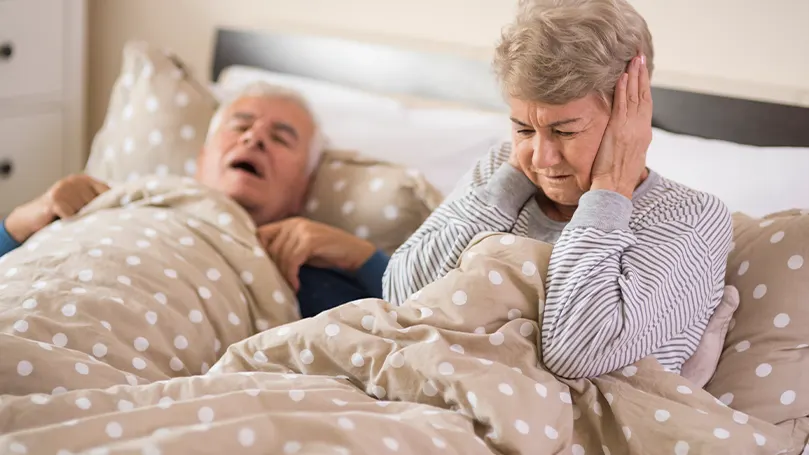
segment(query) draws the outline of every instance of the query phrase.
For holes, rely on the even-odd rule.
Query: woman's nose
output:
[[[542,169],[549,168],[560,163],[561,161],[561,154],[553,142],[550,140],[542,138],[537,134],[534,138],[533,143],[532,166],[537,169]]]

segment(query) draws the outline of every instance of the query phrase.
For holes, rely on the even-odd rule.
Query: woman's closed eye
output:
[[[567,131],[553,130],[553,134],[563,138],[569,138],[574,136],[579,132]]]
[[[535,132],[534,130],[530,129],[519,129],[518,131],[517,129],[517,134],[526,137],[533,135]]]

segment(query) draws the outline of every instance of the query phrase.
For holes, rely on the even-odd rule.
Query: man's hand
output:
[[[22,244],[34,234],[45,227],[57,218],[64,219],[74,215],[99,195],[109,190],[107,185],[87,175],[80,174],[66,177],[56,183],[41,196],[13,210],[6,220],[6,228],[11,237]]]
[[[300,217],[295,217],[262,226],[258,230],[258,236],[261,243],[294,290],[298,292],[300,284],[298,276],[300,267],[305,264],[320,267],[338,268],[349,271],[356,271],[373,255],[375,248],[371,243],[336,228]]]
[[[591,190],[606,189],[620,193],[630,199],[645,170],[646,153],[652,139],[652,102],[649,75],[645,60],[639,55],[629,64],[628,73],[624,73],[616,85],[611,116],[593,165],[591,173],[592,179]]]

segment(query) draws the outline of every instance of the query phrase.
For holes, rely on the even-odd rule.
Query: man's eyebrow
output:
[[[256,118],[253,114],[245,112],[236,112],[234,113],[233,113],[232,117],[239,120],[250,121],[254,120]]]
[[[565,119],[557,121],[545,126],[545,128],[552,128],[560,126],[571,123],[575,123],[583,119],[579,118],[571,118],[569,119]],[[512,117],[511,116],[510,120],[521,127],[532,128],[531,126]]]
[[[281,131],[286,132],[292,136],[296,140],[300,139],[299,138],[297,131],[294,127],[289,124],[281,122],[273,122],[271,126],[273,130]]]

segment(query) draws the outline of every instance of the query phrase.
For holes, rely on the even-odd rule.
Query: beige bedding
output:
[[[800,453],[804,442],[793,438],[794,426],[775,426],[733,410],[650,359],[594,380],[561,380],[550,374],[537,362],[537,323],[544,297],[543,280],[551,246],[510,235],[482,235],[469,248],[457,271],[429,286],[399,309],[372,298],[345,305],[314,318],[285,324],[297,319],[294,296],[253,238],[253,227],[245,213],[227,200],[186,180],[145,180],[112,190],[88,207],[80,218],[45,230],[0,263],[0,453],[57,454],[93,453],[174,454],[220,453],[403,454],[446,453],[469,454],[595,454]]]

